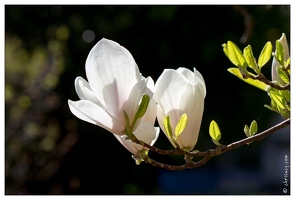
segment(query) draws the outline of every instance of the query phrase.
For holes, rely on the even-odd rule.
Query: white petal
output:
[[[156,101],[160,106],[162,108],[165,115],[169,115],[170,119],[175,120],[173,119],[179,118],[176,111],[179,109],[179,105],[181,100],[181,96],[182,96],[186,88],[189,83],[188,81],[183,75],[176,71],[171,69],[165,69],[157,81],[155,87],[155,92],[154,97]]]
[[[198,79],[200,80],[198,84],[201,84],[199,85],[198,86],[202,92],[203,96],[204,99],[206,95],[206,87],[204,79],[200,72],[198,71],[194,68],[194,73],[197,78]]]
[[[140,145],[132,142],[131,140],[126,140],[126,137],[128,136],[124,135],[120,136],[115,134],[114,135],[119,142],[128,150],[133,154],[137,154],[139,151],[143,150],[143,146]]]
[[[272,67],[271,76],[272,74],[272,79],[273,81],[277,81],[282,84],[284,85],[285,84],[284,82],[279,76],[276,70],[276,67],[280,65],[276,60],[277,59],[273,58]]]
[[[150,101],[146,112],[142,118],[141,121],[150,122],[148,123],[154,124],[156,119],[157,111],[157,107],[156,102],[154,98],[150,98],[152,99]]]
[[[150,77],[146,77],[148,78],[143,78],[146,80],[146,84],[149,89],[152,93],[154,93],[155,85],[153,79]]]
[[[164,127],[163,120],[165,116],[165,113],[164,115],[163,111],[159,105],[157,105],[157,119],[158,123],[161,128],[161,129],[164,133],[170,142],[174,147],[176,147],[172,140],[168,136]]]
[[[286,35],[283,33],[280,39],[281,44],[282,44],[285,51],[284,52],[284,61],[285,61],[290,57],[289,54],[289,48]]]
[[[97,98],[91,89],[88,82],[84,79],[81,77],[77,77],[75,80],[75,88],[78,95],[81,100],[88,100],[100,106],[100,107],[104,107],[101,102]]]
[[[180,68],[177,69],[177,71],[184,75],[187,78],[190,83],[194,85],[198,85],[198,88],[199,86],[203,94],[203,95],[205,99],[206,93],[206,89],[205,82],[203,78],[203,77],[200,72],[198,72],[194,67],[194,72],[193,72],[190,70],[189,69],[180,67]]]
[[[86,63],[86,73],[90,86],[92,90],[95,94],[97,98],[103,101],[110,114],[117,117],[123,118],[122,109],[124,103],[128,100],[130,92],[133,87],[141,78],[138,68],[132,56],[129,51],[115,42],[107,39],[102,39],[96,44],[90,52],[87,58]]]
[[[159,128],[153,127],[153,125],[149,123],[145,122],[142,122],[134,132],[134,134],[139,140],[143,141],[148,144],[153,145],[156,141],[159,135]],[[141,145],[134,143],[130,140],[126,140],[126,135],[118,136],[120,135],[114,135],[123,146],[133,154],[137,154],[139,152],[143,150],[148,150],[148,148],[146,148]]]
[[[154,144],[157,140],[160,132],[160,128],[158,127],[154,127],[156,135],[156,137],[151,141],[150,145],[154,145]]]
[[[195,85],[195,86],[189,85],[191,86],[187,88],[182,97],[180,108],[182,112],[187,114],[188,118],[187,124],[182,134],[178,137],[177,141],[179,145],[188,148],[193,149],[198,139],[199,132],[201,124],[204,106],[204,101],[202,92],[199,87]]]
[[[180,73],[186,77],[191,84],[196,84],[195,81],[194,77],[194,73],[190,70],[186,68],[182,67],[181,67],[176,70],[176,71]]]
[[[115,134],[120,134],[118,135],[124,134],[123,131],[125,130],[125,126],[116,119],[109,115],[104,109],[93,103],[89,101],[85,100],[76,101],[76,102],[69,100],[68,102],[71,112],[76,116],[82,120],[95,124]]]
[[[125,110],[128,115],[130,120],[134,120],[133,119],[137,111],[143,95],[145,94],[149,96],[150,96],[151,99],[153,94],[151,90],[151,89],[147,87],[148,82],[152,82],[152,86],[153,84],[153,80],[150,78],[142,80],[141,80],[135,84],[131,91],[127,102],[126,103],[126,110]]]
[[[153,125],[153,124],[146,122],[141,122],[140,124],[134,132],[133,132],[136,137],[140,140],[144,141],[145,143],[150,144],[156,139],[157,139],[158,135],[157,136],[156,131]]]

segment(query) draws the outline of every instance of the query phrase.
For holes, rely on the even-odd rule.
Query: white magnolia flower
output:
[[[151,100],[144,116],[138,120],[133,129],[134,134],[139,136],[143,135],[142,140],[147,143],[151,144],[158,136],[157,130],[154,126],[156,115],[156,104],[153,99],[154,83],[151,77],[146,78],[142,77],[135,61],[129,51],[115,42],[107,39],[102,39],[93,47],[88,56],[86,62],[86,74],[88,82],[80,76],[75,79],[75,88],[78,95],[81,100],[77,101],[68,101],[71,112],[79,118],[83,120],[101,127],[116,135],[117,138],[124,135],[126,126],[123,110],[127,113],[130,122],[132,122],[138,109],[142,96],[145,94],[149,96]],[[126,146],[126,142],[120,142],[129,150]],[[136,152],[132,150],[131,152]]]
[[[180,148],[189,151],[193,149],[198,139],[199,132],[201,123],[204,106],[204,100],[206,93],[206,89],[204,80],[201,74],[194,68],[194,72],[191,71],[185,68],[178,68],[177,70],[169,69],[165,69],[157,81],[155,87],[155,91],[154,98],[158,104],[157,109],[157,118],[160,126],[162,130],[166,135],[172,144],[175,146],[172,139],[168,135],[165,130],[163,123],[164,117],[168,115],[170,119],[170,122],[173,133],[175,137],[174,131],[180,117],[186,112],[188,118],[187,122],[186,127],[182,133],[178,136],[176,141]]]
[[[272,67],[272,79],[273,81],[277,81],[281,84],[284,85],[286,84],[279,76],[276,70],[276,67],[280,65],[275,58],[273,58]],[[290,57],[289,53],[289,49],[287,39],[285,34],[283,33],[280,39],[279,38],[279,42],[282,44],[284,51],[284,61],[288,61],[286,60]]]

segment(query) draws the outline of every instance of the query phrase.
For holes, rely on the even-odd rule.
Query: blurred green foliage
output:
[[[88,53],[95,43],[103,37],[114,40],[126,48],[131,52],[144,76],[151,76],[155,81],[165,68],[194,67],[204,75],[208,93],[205,100],[205,109],[198,143],[195,149],[204,150],[213,147],[208,134],[208,129],[211,119],[217,121],[223,133],[221,143],[226,144],[245,137],[243,131],[244,123],[257,118],[261,130],[269,125],[270,113],[262,106],[269,101],[264,92],[259,91],[237,79],[225,70],[232,65],[224,55],[221,45],[229,40],[234,41],[240,48],[250,43],[255,57],[267,41],[275,42],[283,32],[290,37],[290,6],[286,5],[281,6],[259,5],[252,6],[212,5],[172,5],[168,6],[124,5],[74,5],[62,6],[46,5],[42,6],[28,5],[5,5],[5,194],[161,194],[165,193],[160,184],[161,169],[144,164],[136,166],[129,152],[122,147],[111,134],[100,128],[77,119],[68,109],[67,99],[78,100],[74,87],[74,80],[78,75],[86,78],[84,65]],[[251,147],[228,154],[234,158],[243,157],[243,160],[236,159],[235,164],[243,169],[246,163],[258,171],[259,155],[246,156]],[[165,162],[176,164],[181,161],[176,157],[162,157],[151,152],[150,155]],[[155,145],[168,150],[171,146],[162,133]],[[218,167],[218,160],[222,161],[222,156],[214,159],[200,169]],[[270,77],[270,63],[261,71]],[[259,145],[252,145],[252,149],[259,149]],[[217,188],[210,193],[222,192]],[[200,194],[206,192],[198,190]]]

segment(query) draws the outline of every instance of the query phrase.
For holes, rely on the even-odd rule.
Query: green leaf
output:
[[[227,44],[222,44],[223,50],[226,56],[228,57],[228,53]]]
[[[174,140],[172,130],[170,123],[170,119],[168,115],[166,117],[165,115],[163,122],[165,130],[169,137],[173,140]]]
[[[274,102],[275,103],[274,105],[278,108],[276,109],[281,109],[279,108],[283,109],[285,106],[284,107],[285,102],[284,102],[285,100],[283,96],[283,95],[278,92],[274,91],[270,91],[269,94],[271,98]]]
[[[134,120],[132,124],[133,127],[134,125],[138,119],[140,119],[145,113],[148,107],[149,101],[150,101],[150,97],[148,95],[144,94],[141,100],[141,102],[135,115]]]
[[[279,40],[276,41],[276,46],[275,57],[278,62],[281,66],[284,66],[284,50],[283,46]]]
[[[283,67],[280,66],[276,67],[277,72],[280,78],[286,83],[290,83],[289,78],[287,74],[282,68]]]
[[[129,135],[130,130],[130,126],[129,122],[130,124],[129,118],[126,112],[123,110],[124,117],[126,126],[125,134],[128,135]]]
[[[284,67],[287,68],[290,64],[290,56],[287,60],[287,61],[284,62]]]
[[[252,49],[250,45],[248,45],[248,46],[244,48],[243,54],[246,61],[249,67],[252,68],[258,75],[260,72],[260,70],[257,65],[255,58],[253,54]]]
[[[254,120],[253,120],[250,126],[249,133],[251,136],[252,136],[257,133],[258,127],[257,122]]]
[[[244,68],[244,70],[247,66],[247,64],[240,49],[232,42],[230,41],[228,41],[227,46],[227,51],[228,57],[233,64],[238,67]]]
[[[218,124],[213,120],[212,120],[209,126],[209,133],[212,139],[213,140],[218,142],[221,138],[221,134]]]
[[[249,128],[246,124],[244,127],[244,132],[248,138],[249,137],[251,136],[249,132],[250,129]]]
[[[282,91],[285,99],[286,99],[286,101],[290,102],[290,91],[289,90],[286,90]]]
[[[274,111],[282,115],[286,119],[290,117],[290,108],[286,100],[284,93],[280,91],[273,90],[269,92],[269,95],[271,99],[271,107],[272,107]]]
[[[126,125],[127,126],[129,127],[129,118],[126,112],[123,110],[124,117]]]
[[[255,80],[251,78],[244,79],[239,69],[237,68],[229,68],[228,71],[239,78],[245,82],[258,88],[262,90],[267,91],[267,86],[269,86],[264,83],[258,80]],[[249,72],[248,73],[250,74],[254,76],[254,75]]]
[[[176,140],[178,136],[182,133],[186,126],[188,118],[186,113],[184,113],[180,118],[177,125],[176,124],[175,133],[175,138],[176,136],[175,140]]]
[[[271,42],[267,42],[261,52],[258,60],[258,65],[260,68],[264,66],[269,60],[271,58],[272,52],[272,46]]]

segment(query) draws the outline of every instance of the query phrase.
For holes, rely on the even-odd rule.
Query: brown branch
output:
[[[205,163],[213,157],[234,149],[238,148],[246,144],[249,144],[256,141],[259,141],[278,130],[282,129],[290,124],[290,118],[260,133],[255,135],[235,142],[228,145],[223,145],[220,147],[215,148],[217,149],[210,149],[204,152],[187,152],[180,149],[168,150],[162,150],[155,147],[149,145],[137,139],[137,143],[142,145],[150,149],[151,150],[163,155],[169,155],[167,154],[174,155],[186,155],[194,157],[198,156],[203,157],[205,157],[203,159],[197,162],[187,162],[186,164],[179,166],[169,165],[158,162],[152,159],[147,156],[143,158],[145,162],[151,164],[151,165],[163,168],[170,170],[177,170],[190,169],[198,167],[205,164]]]
[[[246,144],[249,144],[253,142],[262,140],[263,139],[269,135],[289,125],[290,123],[290,117],[282,122],[260,133],[255,135],[241,140],[230,144],[224,147],[221,147],[221,153],[223,153],[242,146]]]
[[[157,167],[160,167],[169,170],[178,170],[191,169],[196,168],[200,166],[205,164],[211,157],[210,158],[210,154],[209,154],[206,156],[201,160],[197,162],[187,162],[186,164],[178,166],[165,164],[163,163],[158,162],[154,160],[147,156],[144,159],[145,162]]]
[[[261,81],[270,86],[273,88],[280,90],[290,90],[290,84],[286,84],[285,86],[280,86],[273,83],[266,78],[263,74],[260,74],[256,76],[249,75],[249,78],[256,80],[257,80]]]

